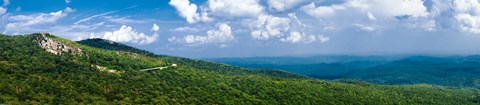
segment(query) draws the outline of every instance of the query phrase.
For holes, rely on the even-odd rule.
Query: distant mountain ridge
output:
[[[368,81],[373,83],[386,84],[420,84],[422,83],[439,85],[446,86],[471,87],[477,88],[480,87],[480,56],[476,55],[470,56],[461,56],[439,57],[415,56],[395,61],[361,70],[351,72],[345,75],[346,78],[359,79]]]
[[[232,64],[230,63],[240,62],[243,64],[270,64],[289,65],[308,64],[329,63],[340,63],[356,61],[388,61],[397,60],[402,58],[406,56],[364,56],[342,55],[316,55],[318,56],[297,57],[257,57],[235,58],[209,58],[205,59],[205,60],[222,62]]]
[[[444,57],[422,56],[412,56],[399,59],[378,59],[378,57],[369,59],[368,56],[358,57],[350,57],[351,59],[336,61],[338,62],[330,62],[326,63],[310,62],[307,60],[303,63],[297,63],[293,62],[287,63],[266,63],[269,62],[273,62],[277,60],[277,58],[267,58],[259,64],[255,57],[250,60],[250,58],[237,58],[241,60],[237,60],[232,58],[226,60],[224,59],[215,59],[211,61],[216,61],[239,66],[251,68],[273,68],[301,74],[320,79],[357,79],[379,84],[399,85],[410,84],[429,84],[445,86],[466,87],[471,87],[476,88],[480,87],[480,55],[471,55],[469,56],[450,56]],[[293,59],[293,61],[302,61],[303,57]],[[290,60],[281,58],[285,61],[289,61]],[[315,57],[306,59],[313,59],[317,57]],[[356,59],[358,58],[364,58],[362,59]]]

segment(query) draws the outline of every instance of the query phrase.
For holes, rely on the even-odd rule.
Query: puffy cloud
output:
[[[259,4],[259,0],[208,0],[208,10],[213,13],[212,14],[230,17],[255,17],[263,13],[264,9],[264,7],[263,6]]]
[[[3,0],[3,2],[2,6],[8,6],[10,3],[10,1],[8,0]]]
[[[227,18],[234,18],[241,17],[239,18],[248,17],[256,17],[264,13],[265,8],[261,5],[259,0],[208,0],[207,3],[201,6],[197,6],[197,5],[192,3],[188,0],[170,0],[169,4],[175,8],[180,16],[186,19],[187,23],[208,22],[213,21],[215,17],[221,17],[222,19]]]
[[[225,43],[234,39],[234,38],[231,27],[226,23],[221,23],[218,25],[218,29],[211,30],[207,31],[207,35],[204,36],[200,35],[188,35],[186,36],[182,39],[178,39],[175,37],[173,37],[169,38],[169,41],[172,42],[177,42],[184,43],[190,45],[195,45],[213,43]]]
[[[155,32],[158,32],[160,28],[157,24],[153,24],[152,29],[151,30]]]
[[[428,15],[427,8],[423,5],[425,1],[421,0],[351,0],[351,1],[347,3],[347,6],[354,8],[360,9],[366,11],[371,11],[373,14],[386,17],[402,16],[423,17]]]
[[[322,39],[322,37],[313,35],[307,35],[304,33],[299,33],[305,31],[306,26],[308,25],[303,24],[298,18],[295,13],[291,13],[287,15],[290,17],[278,17],[270,15],[262,15],[260,16],[256,19],[250,21],[246,21],[251,28],[251,34],[252,38],[259,40],[279,40],[283,42],[298,43],[309,43]]]
[[[329,41],[329,37],[327,37],[323,35],[317,35],[319,36],[313,35],[305,35],[305,33],[301,33],[296,31],[292,31],[289,36],[281,39],[279,40],[283,42],[296,43],[310,43],[318,40],[323,43],[324,42],[325,42]]]
[[[342,13],[348,14],[348,11],[355,11],[364,13],[367,12],[369,17],[374,15],[379,17],[386,18],[393,18],[397,16],[426,17],[428,14],[427,8],[422,4],[425,3],[421,0],[349,0],[344,3],[340,4],[336,4],[329,6],[320,6],[318,7],[313,3],[303,7],[303,11],[310,15],[314,17],[321,18],[328,18],[336,15]]]
[[[469,32],[474,33],[480,34],[480,1],[478,0],[454,0],[452,3],[452,8],[455,12],[454,15],[454,19],[459,23],[459,27],[461,31]]]
[[[313,0],[267,0],[268,5],[268,9],[271,11],[277,12],[281,12],[292,9],[296,8],[302,5],[312,1]]]
[[[341,10],[345,10],[346,8],[345,6],[341,5],[322,6],[316,7],[315,3],[310,3],[310,4],[303,7],[302,8],[303,11],[309,15],[314,17],[322,19],[332,17],[337,11]]]
[[[190,3],[190,1],[188,0],[170,0],[169,4],[174,7],[175,7],[177,11],[181,17],[185,18],[188,23],[195,23],[199,21],[211,21],[211,18],[208,17],[208,13],[204,12],[203,12],[201,16],[199,12],[198,14],[197,11],[198,8],[196,4]]]
[[[65,3],[68,4],[72,1],[70,0],[65,0]]]
[[[198,20],[196,20],[199,16],[199,14],[197,12],[197,5],[192,3],[192,5],[189,0],[172,0],[168,3],[171,5],[176,8],[179,13],[180,16],[187,19],[187,22],[192,23],[196,22]]]
[[[285,38],[282,38],[281,41],[288,42],[296,43],[300,41],[302,38],[303,40],[302,36],[303,38],[302,34],[301,34],[298,32],[293,32],[289,34],[291,35]]]
[[[288,32],[290,28],[290,24],[291,22],[289,18],[285,18],[277,17],[269,15],[261,15],[255,21],[251,22],[249,22],[252,28],[251,36],[255,39],[266,40],[273,38],[275,38],[282,37],[284,33]]]
[[[310,42],[308,39],[316,39],[312,41],[328,41],[328,37],[319,37],[320,34],[354,28],[359,30],[351,30],[354,31],[359,31],[383,33],[382,29],[402,28],[421,29],[425,31],[436,31],[438,26],[445,28],[452,28],[444,25],[456,24],[459,30],[466,32],[480,33],[480,7],[479,0],[347,0],[333,3],[320,0],[267,0],[263,1],[259,0],[209,0],[200,6],[191,3],[187,0],[173,0],[169,2],[178,1],[184,1],[184,3],[170,4],[175,7],[181,16],[187,19],[191,16],[192,23],[202,21],[201,16],[203,13],[208,14],[212,18],[219,18],[214,21],[219,22],[242,20],[242,28],[251,29],[247,32],[254,40],[277,40],[283,42],[297,43]],[[308,20],[309,22],[314,21],[319,23],[302,24],[296,16],[285,17],[283,12],[287,11],[292,13],[299,12],[298,10],[302,11],[308,15],[320,20]],[[178,32],[198,32],[205,29],[199,29],[192,27],[180,27],[169,31]],[[208,35],[202,36],[188,35],[190,42],[195,43],[201,43]],[[186,42],[184,37],[180,38],[175,38],[175,41],[182,40]],[[183,14],[182,11],[188,11]]]
[[[424,4],[424,0],[346,0],[346,2],[323,6],[319,6],[314,2],[311,3],[300,8],[307,14],[320,20],[318,24],[332,26],[341,29],[358,28],[362,30],[371,32],[376,30],[380,27],[385,28],[402,26],[402,27],[423,29],[428,31],[435,30],[436,26],[434,16],[429,12]]]
[[[55,12],[47,13],[40,13],[29,15],[20,15],[10,16],[8,20],[12,22],[6,24],[5,29],[6,32],[12,31],[27,30],[31,28],[33,26],[45,24],[54,23],[58,21],[60,19],[68,15],[68,13],[74,12],[74,10],[70,8],[67,7],[66,9]]]
[[[125,42],[141,44],[149,44],[157,40],[158,38],[158,34],[155,34],[151,36],[148,36],[143,33],[137,32],[131,27],[129,26],[123,25],[117,30],[110,32],[105,32],[105,33],[102,38],[118,42]]]

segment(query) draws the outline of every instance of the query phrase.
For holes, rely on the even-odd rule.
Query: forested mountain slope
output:
[[[237,66],[233,66],[224,64],[216,63],[203,60],[198,60],[186,58],[172,56],[164,55],[156,55],[153,53],[143,50],[135,48],[118,43],[112,41],[101,39],[88,39],[84,40],[78,41],[78,43],[88,46],[94,47],[96,48],[114,51],[118,51],[123,52],[121,51],[137,53],[143,55],[154,58],[156,58],[170,62],[172,62],[183,65],[193,67],[204,70],[215,71],[215,72],[228,75],[228,74],[233,75],[243,75],[254,74],[271,76],[289,78],[308,78],[304,76],[276,70],[268,69],[251,69],[241,68]]]
[[[238,67],[198,60],[160,55],[146,55],[140,52],[131,51],[120,48],[102,49],[81,44],[44,33],[38,33],[29,35],[14,36],[0,35],[0,93],[0,104],[292,104],[296,105],[301,104],[478,104],[479,98],[479,91],[475,89],[467,89],[440,87],[428,85],[397,86],[375,85],[364,83],[343,81],[343,83],[309,79],[295,74],[271,70],[259,70],[244,69]],[[166,66],[170,68],[148,72],[142,72],[138,70]],[[45,42],[37,39],[52,39]],[[176,63],[177,66],[168,66]]]
[[[76,42],[78,43],[89,46],[98,48],[107,50],[122,51],[131,52],[144,55],[150,56],[154,56],[156,54],[147,51],[138,49],[133,47],[128,46],[118,43],[108,40],[107,40],[96,38],[92,39],[88,39],[79,41]]]

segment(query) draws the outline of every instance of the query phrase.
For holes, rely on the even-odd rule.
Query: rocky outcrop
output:
[[[55,40],[47,36],[49,34],[47,33],[40,33],[40,35],[36,37],[36,40],[40,47],[48,52],[52,53],[56,55],[61,55],[66,53],[70,53],[74,54],[83,55],[83,53],[81,49],[73,47],[68,46],[65,44]]]

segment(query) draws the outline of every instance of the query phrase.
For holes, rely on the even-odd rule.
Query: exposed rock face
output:
[[[36,40],[40,47],[44,49],[48,52],[50,52],[56,55],[61,55],[65,53],[70,53],[74,54],[83,55],[83,54],[82,50],[78,48],[70,47],[58,41],[56,41],[51,38],[47,37],[47,34],[49,33],[39,33],[42,35],[37,37],[36,36]]]

